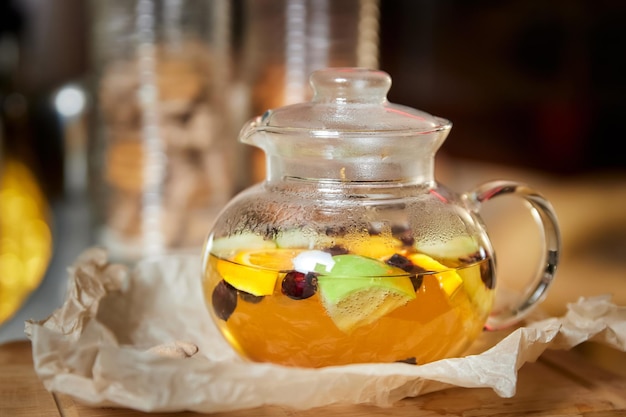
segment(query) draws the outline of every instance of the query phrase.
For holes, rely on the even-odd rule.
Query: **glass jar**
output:
[[[247,111],[242,122],[267,110],[304,101],[310,98],[312,91],[307,80],[313,71],[329,67],[364,67],[377,70],[379,66],[379,0],[245,0],[243,11],[243,45],[239,77],[248,99]],[[251,172],[246,185],[263,180],[265,173],[264,155],[260,150],[244,148],[242,152],[249,152]]]
[[[229,2],[225,0],[110,0],[92,2],[94,25],[92,50],[95,76],[92,88],[96,103],[95,128],[90,146],[90,165],[98,242],[109,250],[113,259],[123,261],[170,252],[194,250],[201,246],[206,228],[210,226],[217,213],[233,194],[234,142],[223,102],[230,84],[230,19]]]

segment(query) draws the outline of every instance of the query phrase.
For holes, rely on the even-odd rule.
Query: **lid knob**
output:
[[[316,71],[311,74],[310,81],[314,94],[312,101],[317,102],[350,103],[359,103],[382,104],[388,101],[386,97],[391,85],[391,77],[386,72],[360,68],[331,68]]]

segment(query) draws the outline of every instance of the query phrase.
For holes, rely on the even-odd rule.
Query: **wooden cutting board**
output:
[[[517,393],[513,398],[500,398],[491,389],[470,389],[458,388],[441,391],[401,401],[389,409],[363,405],[334,406],[302,411],[291,410],[281,407],[268,407],[225,413],[211,414],[216,417],[311,417],[315,416],[342,417],[383,416],[413,417],[428,416],[584,416],[588,417],[613,416],[626,416],[626,376],[611,373],[592,364],[584,356],[572,351],[546,351],[537,362],[524,365],[519,374]],[[147,416],[155,417],[202,416],[194,412],[168,413],[144,413],[127,409],[93,408],[77,403],[67,396],[52,394],[46,391],[34,371],[30,343],[21,341],[0,345],[0,417],[92,417],[115,416],[124,417]]]

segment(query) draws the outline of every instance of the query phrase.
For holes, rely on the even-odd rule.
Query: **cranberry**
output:
[[[290,271],[285,276],[282,282],[282,293],[295,300],[299,300],[308,298],[314,295],[317,290],[317,278],[318,274],[311,272],[305,274],[297,271]]]
[[[227,321],[228,319],[234,311],[237,305],[237,291],[233,286],[222,280],[217,285],[213,291],[212,296],[212,305],[215,313],[221,320]]]

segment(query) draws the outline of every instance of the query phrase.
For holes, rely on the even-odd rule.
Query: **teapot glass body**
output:
[[[311,102],[271,111],[249,123],[242,131],[241,141],[261,147],[267,155],[267,180],[240,193],[223,210],[208,237],[203,253],[203,288],[209,311],[228,342],[247,359],[297,366],[314,367],[370,362],[404,362],[420,364],[461,354],[476,339],[486,325],[498,327],[516,322],[543,294],[554,273],[559,244],[557,222],[546,200],[517,183],[505,182],[488,183],[470,193],[456,194],[433,179],[433,157],[452,126],[447,120],[388,103],[385,98],[390,78],[382,72],[356,69],[331,69],[314,73],[311,80],[316,94]],[[491,316],[496,284],[494,253],[479,213],[481,203],[500,194],[520,194],[541,214],[538,223],[549,248],[543,260],[550,267],[536,279],[534,296],[514,301],[508,310]]]

